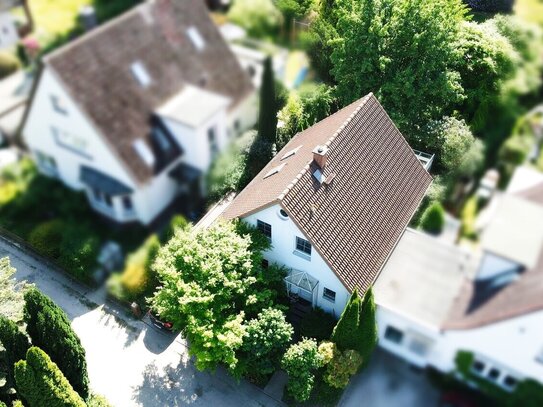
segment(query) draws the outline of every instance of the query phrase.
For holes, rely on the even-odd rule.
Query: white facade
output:
[[[281,205],[275,204],[243,218],[248,223],[256,227],[258,220],[271,225],[271,238],[272,248],[264,254],[264,258],[270,262],[280,264],[292,269],[306,272],[319,281],[314,298],[313,306],[318,306],[337,317],[340,316],[350,296],[349,292],[315,249],[313,246],[311,256],[304,255],[296,250],[296,236],[307,240],[307,237],[303,234],[290,217],[286,218],[280,215]],[[323,295],[325,287],[335,293],[335,301],[332,301]]]
[[[8,48],[13,46],[19,41],[19,37],[15,23],[13,17],[10,12],[6,11],[7,12],[0,12],[0,49]]]
[[[144,184],[135,179],[115,150],[65,90],[60,81],[51,69],[45,67],[40,79],[39,87],[34,97],[23,132],[25,141],[41,172],[47,175],[57,177],[69,187],[76,190],[86,190],[91,206],[100,213],[118,222],[138,221],[147,225],[160,214],[182,190],[179,184],[168,174],[176,165],[183,162],[204,172],[208,169],[214,155],[208,132],[212,127],[216,144],[216,152],[222,151],[228,143],[227,130],[228,123],[238,120],[237,116],[227,115],[226,109],[217,112],[197,128],[191,128],[169,119],[163,121],[185,153],[166,167],[158,174]],[[81,166],[93,168],[113,178],[134,191],[127,196],[114,196],[107,200],[95,198],[95,194],[80,181]],[[241,107],[231,113],[239,115],[245,126],[252,120],[252,126],[257,119],[250,103],[243,103]],[[124,204],[125,200],[131,201],[128,209]]]

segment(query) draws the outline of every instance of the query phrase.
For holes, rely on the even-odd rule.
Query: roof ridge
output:
[[[358,113],[366,104],[369,99],[374,96],[372,92],[370,92],[361,99],[359,104],[355,110],[351,114],[338,128],[332,135],[325,144],[326,147],[329,147],[331,143],[335,138]],[[307,171],[310,167],[312,160],[305,164],[300,171],[281,193],[277,198],[280,202],[288,193]],[[342,110],[340,109],[336,114],[337,113]],[[334,116],[332,115],[327,118]],[[347,106],[343,107],[346,108]]]

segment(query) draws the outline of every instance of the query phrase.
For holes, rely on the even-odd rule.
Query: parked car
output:
[[[480,405],[469,394],[463,393],[459,391],[449,391],[442,394],[440,401],[440,407],[477,407]]]
[[[173,323],[168,321],[163,321],[160,317],[157,312],[151,309],[149,312],[149,316],[151,321],[156,328],[163,330],[170,332],[173,332]]]

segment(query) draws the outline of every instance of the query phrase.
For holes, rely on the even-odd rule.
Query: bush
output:
[[[434,202],[425,210],[422,216],[420,224],[422,229],[427,232],[435,235],[439,235],[443,230],[445,222],[445,210],[439,202]]]
[[[239,25],[245,29],[250,36],[261,38],[273,36],[277,33],[281,20],[281,14],[274,4],[271,0],[235,0],[228,13],[228,19],[234,23]]]
[[[16,363],[15,368],[15,376],[18,390],[31,407],[47,406],[48,407],[86,407],[85,403],[81,398],[74,390],[59,368],[44,351],[36,347],[31,347],[26,354],[26,360],[22,360]]]
[[[478,210],[478,205],[477,198],[475,195],[467,199],[465,203],[463,208],[461,212],[461,236],[471,240],[477,240],[477,232],[475,228],[475,223]]]
[[[165,243],[171,239],[174,235],[177,229],[188,227],[189,223],[184,216],[180,215],[176,215],[172,217],[169,223],[165,229],[162,233],[161,238],[161,242]]]
[[[17,58],[9,53],[5,52],[0,52],[0,80],[10,75],[15,72],[21,67],[19,62]]]
[[[308,400],[311,394],[313,388],[315,377],[315,371],[322,366],[322,356],[319,354],[316,341],[313,339],[306,338],[295,344],[291,345],[282,358],[281,366],[288,374],[288,378],[287,391],[296,401],[301,402]]]
[[[30,346],[29,340],[25,334],[21,332],[16,324],[5,317],[0,315],[0,343],[4,348],[6,352],[5,361],[7,369],[7,377],[6,377],[8,386],[14,386],[14,380],[13,369],[16,362],[22,359],[24,359],[27,351]]]
[[[357,289],[355,289],[352,294],[342,314],[333,331],[331,339],[341,350],[354,349],[358,348],[360,342],[359,329],[359,324],[361,309],[361,301]]]
[[[322,309],[318,307],[314,307],[302,320],[300,324],[300,336],[302,337],[313,338],[320,342],[321,341],[330,339],[332,332],[337,321],[333,316]]]
[[[511,395],[508,401],[507,405],[511,407],[519,406],[528,407],[537,407],[543,405],[543,385],[540,383],[532,379],[528,379],[519,383]]]
[[[64,222],[60,220],[52,220],[37,225],[29,235],[28,240],[31,246],[41,254],[51,259],[56,260],[60,257],[61,251],[61,245],[65,228]]]
[[[25,293],[24,321],[27,325],[27,331],[32,340],[33,345],[37,346],[44,350],[59,367],[73,387],[83,398],[88,398],[89,384],[85,352],[78,337],[71,327],[70,322],[64,312],[49,298],[34,288]]]
[[[87,407],[113,407],[108,401],[106,398],[100,395],[96,394],[92,393],[87,401]]]
[[[335,352],[333,357],[328,365],[327,364],[326,372],[323,377],[326,382],[331,386],[336,388],[343,389],[347,386],[352,375],[353,375],[357,372],[363,361],[360,353],[354,350],[347,350],[342,352],[338,351]]]

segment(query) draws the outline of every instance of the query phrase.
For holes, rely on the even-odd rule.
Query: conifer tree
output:
[[[341,350],[355,349],[354,350],[359,349],[360,343],[360,331],[359,324],[361,309],[361,300],[357,289],[355,289],[352,294],[341,316],[332,333],[331,339],[337,346]]]
[[[19,330],[18,326],[12,321],[3,316],[0,316],[0,344],[5,348],[5,359],[7,371],[7,382],[8,386],[14,385],[13,369],[16,362],[25,358],[27,350],[30,346],[27,336]]]
[[[365,294],[362,301],[360,318],[359,323],[359,332],[358,347],[354,349],[360,353],[364,364],[366,364],[374,349],[377,344],[378,339],[378,335],[376,319],[376,307],[375,305],[372,287],[370,287]]]

